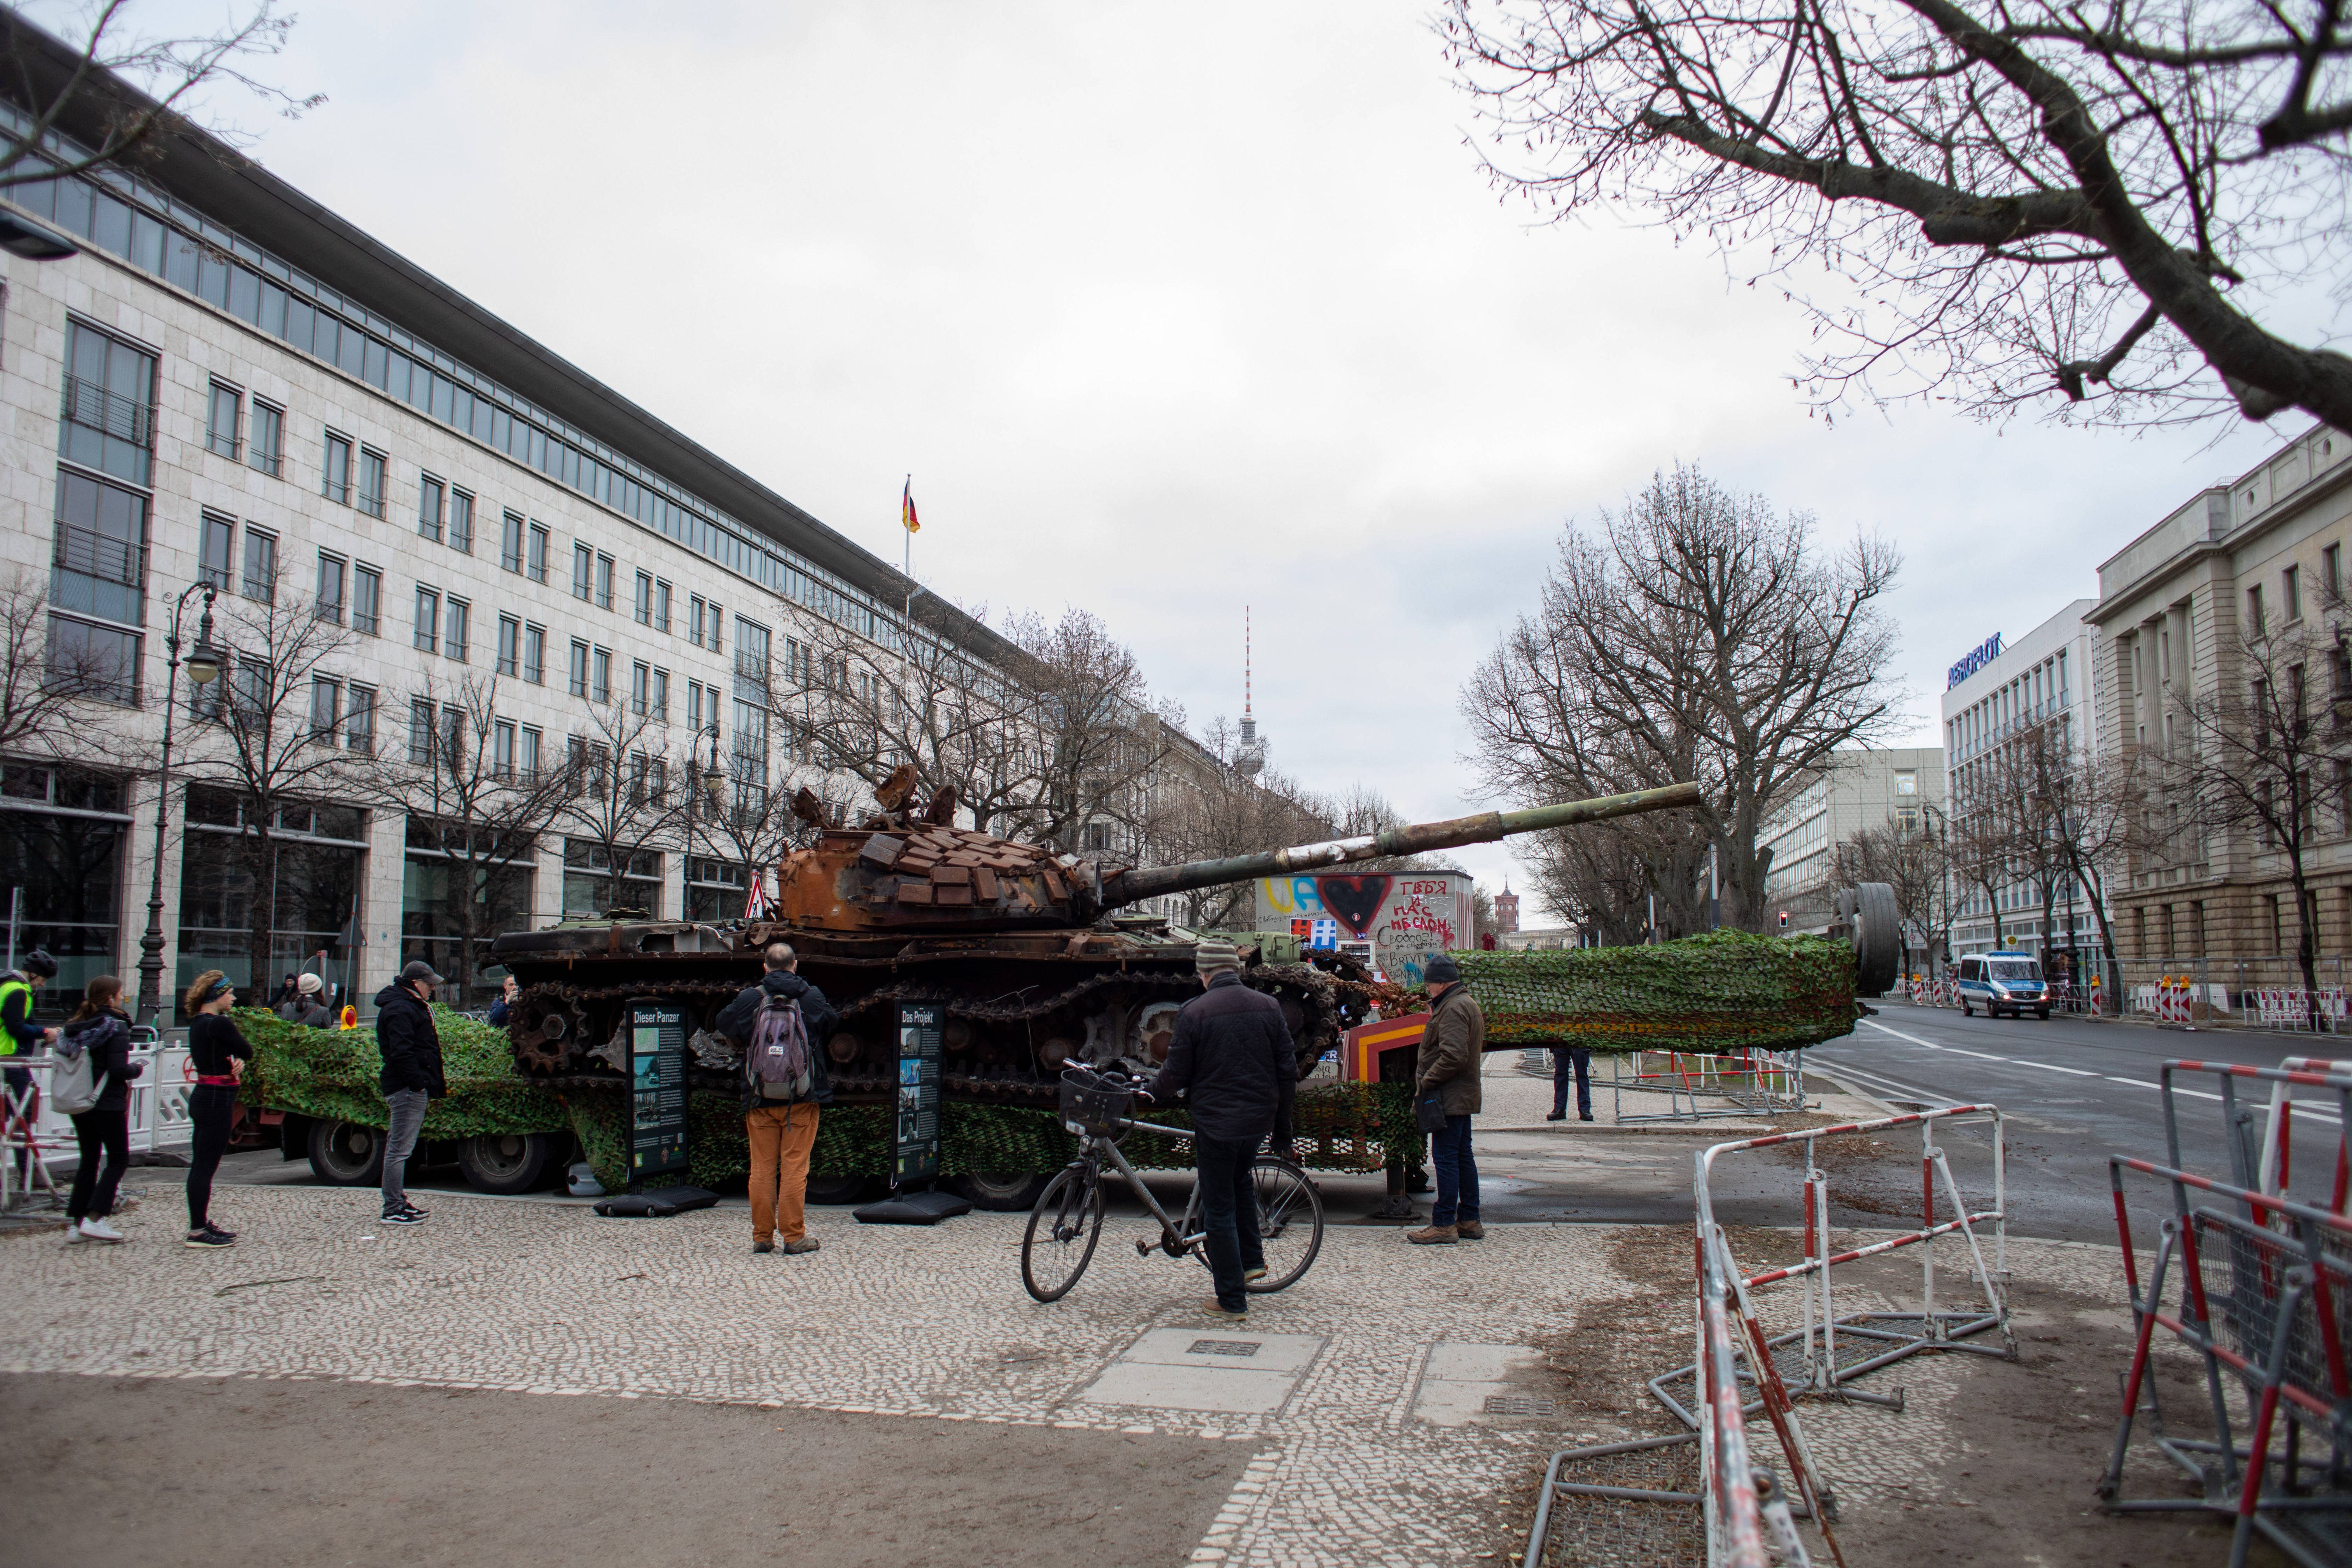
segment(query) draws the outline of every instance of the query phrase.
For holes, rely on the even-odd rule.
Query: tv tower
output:
[[[1252,642],[1250,607],[1244,607],[1244,711],[1241,722],[1241,742],[1234,754],[1234,767],[1246,778],[1255,778],[1264,767],[1266,752],[1265,744],[1259,735],[1254,717],[1252,699]]]

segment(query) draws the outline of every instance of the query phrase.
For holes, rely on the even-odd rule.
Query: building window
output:
[[[373,689],[354,685],[349,688],[348,704],[344,720],[345,748],[355,752],[371,752],[374,746],[376,695]]]
[[[340,692],[338,683],[331,679],[314,678],[311,689],[310,732],[313,741],[331,745],[339,727]]]
[[[614,591],[614,560],[611,555],[598,553],[596,560],[596,602],[599,607],[609,611],[613,607]]]
[[[94,700],[128,707],[139,706],[142,637],[135,633],[53,613],[48,622],[47,679],[56,688]]]
[[[698,681],[689,680],[687,690],[688,700],[688,724],[696,736],[701,733],[705,725],[705,711],[704,687]],[[709,710],[715,720],[717,710],[715,700]]]
[[[242,590],[244,596],[263,603],[273,603],[278,576],[277,540],[275,536],[254,528],[248,524],[245,531]]]
[[[542,732],[539,728],[525,726],[520,731],[520,773],[524,779],[535,781],[539,776],[541,763]]]
[[[388,495],[388,460],[383,454],[363,447],[360,453],[357,506],[364,514],[379,518],[385,516]]]
[[[1906,772],[1898,772],[1894,775],[1895,795],[1899,797],[1909,797],[1916,795],[1916,773]]]
[[[585,603],[592,598],[595,553],[589,544],[575,542],[573,555],[573,576],[572,589],[572,595]]]
[[[221,591],[230,590],[236,525],[234,520],[205,512],[200,524],[200,577],[209,586]]]
[[[1898,830],[1905,833],[1915,833],[1919,830],[1921,820],[1919,807],[1906,805],[1897,807],[1894,815]]]
[[[142,494],[70,470],[58,471],[49,596],[51,607],[130,626],[144,625],[149,501]]]
[[[656,720],[666,723],[668,718],[667,699],[669,681],[669,671],[656,667],[653,671],[649,702],[651,714]]]
[[[734,703],[733,773],[736,784],[764,788],[768,782],[768,714],[764,706],[739,700]]]
[[[2263,911],[2270,945],[2269,952],[2275,955],[2284,953],[2282,900],[2278,895],[2271,894],[2263,897]]]
[[[343,620],[344,607],[346,563],[341,557],[322,552],[319,559],[315,611],[320,617],[340,624]]]
[[[445,656],[457,662],[467,662],[469,656],[470,605],[469,602],[453,597],[447,601],[444,643]]]
[[[440,626],[440,597],[436,591],[420,584],[416,589],[414,646],[420,651],[438,652]]]
[[[71,319],[68,321],[67,362],[59,436],[59,454],[65,460],[141,485],[151,483],[157,359],[147,352]]]
[[[2247,619],[2246,635],[2251,639],[2259,639],[2266,634],[2263,589],[2259,584],[2247,589]]]
[[[525,524],[523,517],[508,510],[502,516],[500,559],[502,567],[509,572],[520,574],[525,570]]]
[[[205,445],[208,450],[235,461],[241,454],[242,395],[235,388],[214,381],[211,385]]]
[[[2290,623],[2300,619],[2302,616],[2300,574],[2299,567],[2289,565],[2282,574],[2282,605],[2284,619]]]
[[[520,624],[517,618],[502,615],[499,618],[496,669],[499,676],[511,678],[517,675],[520,637]]]
[[[641,716],[647,713],[651,674],[649,666],[641,661],[634,663],[632,672],[631,704],[633,712]]]
[[[420,699],[412,700],[408,743],[408,761],[413,765],[425,765],[431,763],[435,735],[435,710],[432,702]]]
[[[453,489],[450,497],[449,540],[450,547],[463,553],[471,554],[474,537],[474,498],[465,490]]]
[[[274,477],[280,475],[282,465],[283,411],[257,399],[252,405],[252,427],[246,452],[247,465]]]
[[[740,616],[736,616],[735,694],[739,700],[765,703],[769,691],[769,667],[770,636],[768,629]]]
[[[714,654],[722,653],[721,636],[721,610],[717,602],[713,601],[709,605],[708,649]]]
[[[493,771],[501,779],[510,779],[515,775],[517,728],[512,721],[498,720],[493,722]]]
[[[699,595],[690,595],[689,601],[688,637],[694,647],[706,647],[705,627],[707,608],[706,601]]]
[[[688,860],[685,920],[705,921],[719,921],[740,918],[744,914],[748,895],[748,872],[743,865],[695,856]]]
[[[635,574],[635,618],[637,624],[649,626],[652,623],[653,580],[650,574],[642,571]]]
[[[426,474],[420,480],[419,534],[438,543],[444,537],[446,504],[444,485],[441,480]]]
[[[667,581],[656,579],[655,585],[653,625],[657,631],[667,634],[671,630],[672,584]]]
[[[2322,554],[2323,574],[2323,589],[2329,604],[2340,603],[2342,596],[2341,544],[2331,544],[2324,549]]]
[[[347,437],[330,432],[326,435],[322,473],[322,494],[329,499],[349,505],[351,496],[351,469],[352,444]]]
[[[545,629],[535,624],[527,624],[524,627],[522,669],[523,679],[530,684],[544,684],[544,655]]]
[[[576,639],[571,643],[570,664],[570,694],[575,697],[585,698],[588,694],[589,644]]]
[[[352,625],[354,631],[371,637],[379,635],[380,627],[381,581],[379,573],[373,568],[363,565],[354,565],[352,579]]]
[[[610,684],[612,656],[609,650],[600,647],[593,649],[591,667],[591,684],[590,698],[593,702],[602,705],[612,700]]]
[[[634,909],[645,910],[647,918],[659,918],[663,855],[647,849],[635,854],[616,874],[605,847],[589,841],[566,838],[564,851],[564,908],[567,915],[600,916],[609,910]]]

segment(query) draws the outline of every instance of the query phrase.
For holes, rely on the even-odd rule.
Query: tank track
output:
[[[589,1056],[605,1043],[583,1038],[592,1012],[646,995],[687,1004],[697,1033],[741,989],[735,984],[682,981],[602,987],[541,984],[526,988],[516,999],[517,1026],[509,1027],[517,1065],[530,1079],[552,1088],[609,1086],[618,1081],[618,1070],[593,1071]],[[840,1016],[848,1023],[900,1001],[938,1002],[950,1017],[999,1025],[1039,1019],[1080,1005],[1096,993],[1121,992],[1130,996],[1181,1001],[1199,993],[1197,982],[1191,974],[1114,970],[1033,1002],[1008,998],[976,1000],[950,989],[916,984],[884,986],[840,1005]],[[1244,984],[1299,1006],[1303,1026],[1295,1030],[1301,1074],[1335,1046],[1345,1022],[1343,996],[1352,1003],[1355,987],[1307,963],[1261,966],[1244,972]],[[951,1098],[1003,1103],[1054,1104],[1057,1074],[1007,1068],[997,1072],[946,1074],[941,1086]],[[843,1063],[832,1072],[835,1093],[887,1095],[896,1083],[895,1071],[863,1071]],[[689,1062],[688,1079],[695,1087],[724,1089],[734,1085],[733,1070]],[[562,1034],[547,1039],[541,1021],[552,1016],[565,1019]]]

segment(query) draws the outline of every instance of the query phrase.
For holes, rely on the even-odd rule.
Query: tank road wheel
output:
[[[555,988],[531,988],[518,999],[516,1021],[509,1030],[517,1064],[528,1072],[552,1074],[565,1070],[583,1044],[583,1019],[567,996]]]
[[[958,1192],[980,1209],[999,1212],[1022,1212],[1032,1207],[1045,1190],[1052,1173],[999,1174],[974,1173],[953,1178],[952,1184]]]
[[[465,1180],[478,1192],[501,1194],[517,1194],[530,1192],[542,1184],[553,1158],[551,1135],[543,1133],[476,1134],[462,1141],[457,1162]]]
[[[1104,1214],[1103,1192],[1082,1167],[1066,1167],[1055,1175],[1033,1208],[1024,1229],[1022,1250],[1022,1274],[1026,1291],[1041,1303],[1057,1300],[1074,1286],[1086,1268],[1100,1237]]]
[[[374,1185],[383,1180],[383,1134],[377,1130],[352,1123],[317,1121],[310,1127],[309,1162],[317,1178],[327,1184],[350,1187]]]

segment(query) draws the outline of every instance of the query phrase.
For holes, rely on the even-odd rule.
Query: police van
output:
[[[1963,1015],[1972,1016],[1976,1007],[1981,1005],[1989,1016],[1998,1016],[2004,1012],[2020,1016],[2027,1010],[2046,1020],[2051,1013],[2050,993],[2037,958],[2028,952],[1995,952],[1964,957],[1959,962],[1957,992]]]

